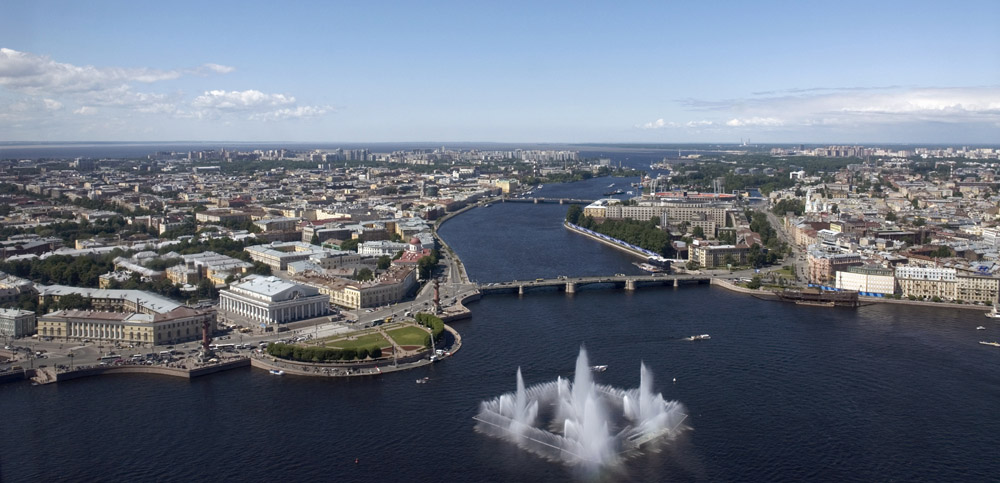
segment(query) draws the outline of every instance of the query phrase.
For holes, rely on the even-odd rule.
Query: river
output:
[[[188,381],[144,375],[111,375],[36,387],[19,383],[0,385],[5,437],[0,438],[0,481],[304,481],[694,481],[869,480],[984,481],[996,478],[1000,396],[999,349],[978,344],[982,338],[998,339],[1000,325],[978,312],[881,305],[848,310],[769,303],[704,285],[624,291],[586,288],[571,296],[556,291],[487,296],[471,305],[473,318],[453,324],[463,334],[464,348],[452,359],[413,371],[363,379],[333,380],[272,376],[261,370],[235,370]],[[480,401],[514,390],[516,369],[521,367],[528,385],[571,375],[580,344],[586,345],[593,363],[610,367],[595,376],[598,382],[626,388],[638,386],[641,360],[655,373],[654,390],[687,406],[689,430],[661,452],[648,454],[594,475],[540,459],[472,430]],[[561,228],[565,205],[498,204],[474,209],[445,223],[440,232],[466,263],[471,277],[482,282],[566,275],[638,273],[629,256]],[[620,179],[599,179],[573,184],[544,186],[541,196],[593,196]],[[681,338],[709,332],[711,340],[691,342]],[[427,375],[427,384],[413,383]]]

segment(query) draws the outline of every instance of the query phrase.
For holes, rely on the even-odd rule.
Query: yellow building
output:
[[[46,314],[38,318],[38,333],[43,336],[80,340],[84,339],[135,344],[150,343],[154,345],[172,344],[201,339],[204,322],[208,323],[210,333],[215,331],[216,314],[214,309],[193,309],[189,307],[179,307],[165,313],[153,314],[80,310],[62,310]]]

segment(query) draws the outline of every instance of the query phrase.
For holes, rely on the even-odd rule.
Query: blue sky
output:
[[[1000,143],[1000,2],[698,2],[252,2],[59,2],[7,0],[0,16],[0,141],[153,141],[186,140],[365,142],[390,141],[605,142],[783,142],[877,143]]]

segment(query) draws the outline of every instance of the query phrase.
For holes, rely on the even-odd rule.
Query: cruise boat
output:
[[[981,341],[978,343],[985,345],[1000,347],[1000,342],[995,342]]]
[[[653,265],[648,263],[634,263],[637,267],[645,271],[653,273],[658,273],[663,271],[662,268]]]
[[[702,334],[700,335],[694,335],[684,339],[685,340],[695,341],[698,340],[707,340],[711,338],[709,334]]]
[[[269,370],[270,374],[280,376],[284,375],[284,371],[282,370],[278,370],[273,369]]]
[[[985,316],[989,318],[996,318],[994,319],[1000,318],[1000,312],[998,312],[998,308],[996,303],[995,302],[991,310],[991,311],[986,313]]]
[[[607,370],[608,366],[606,365],[596,365],[589,368],[594,372],[603,372]]]

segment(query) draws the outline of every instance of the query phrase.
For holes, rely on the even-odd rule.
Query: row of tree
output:
[[[661,220],[657,217],[653,217],[649,220],[644,222],[630,219],[614,220],[607,219],[600,223],[590,216],[583,215],[582,210],[579,205],[572,205],[567,209],[566,221],[582,227],[618,239],[662,255],[667,256],[673,252],[670,236],[659,225]]]
[[[368,347],[339,349],[335,348],[297,345],[277,343],[270,343],[266,349],[268,354],[275,357],[303,362],[330,362],[375,359],[382,357],[383,353],[381,347],[374,345]]]
[[[427,327],[431,330],[435,341],[439,340],[444,331],[444,323],[442,319],[432,314],[426,313],[417,313],[414,317],[417,322],[421,325]],[[424,340],[424,346],[428,348],[431,347],[431,334],[428,334]]]

